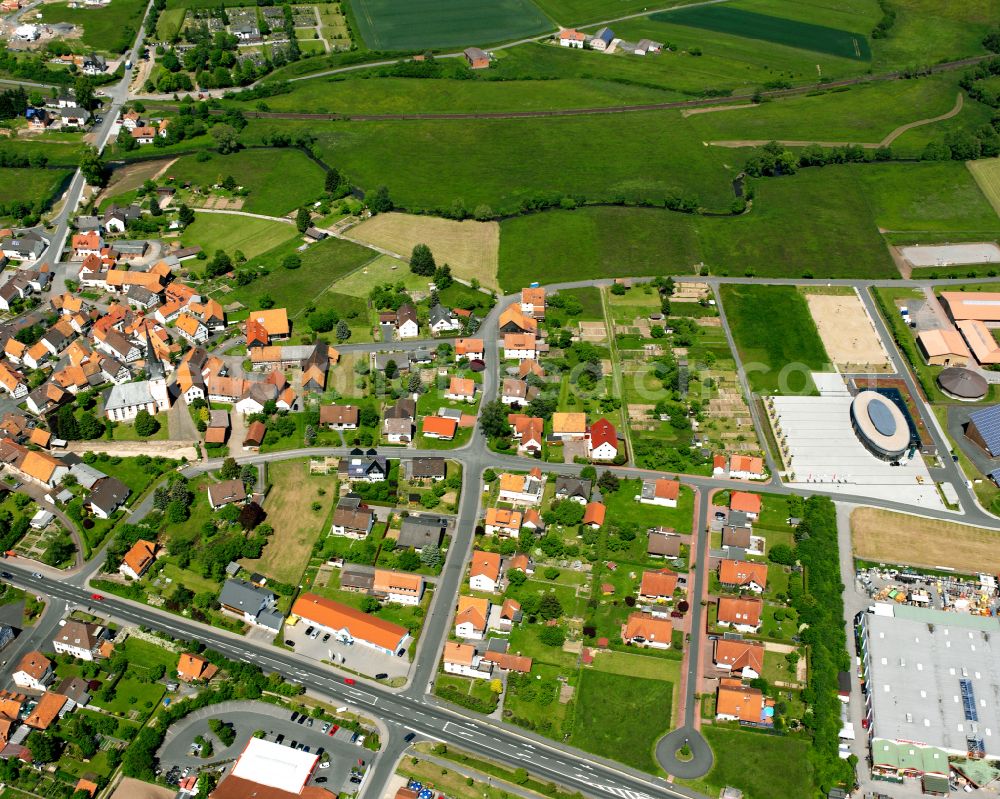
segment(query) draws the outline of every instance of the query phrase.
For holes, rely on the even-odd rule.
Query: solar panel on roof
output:
[[[971,681],[967,679],[960,679],[960,686],[963,708],[966,720],[974,721],[978,721],[978,713],[976,708],[974,691],[973,686]]]
[[[1000,452],[1000,405],[976,411],[970,414],[970,420],[982,438],[988,450],[992,453]]]

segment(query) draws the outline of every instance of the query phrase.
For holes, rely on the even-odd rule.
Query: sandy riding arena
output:
[[[891,367],[878,335],[860,299],[853,294],[806,294],[806,300],[829,358],[842,370],[849,372],[877,372],[888,371]]]

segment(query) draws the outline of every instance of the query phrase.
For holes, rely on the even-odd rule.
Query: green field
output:
[[[628,104],[648,104],[682,99],[681,95],[645,86],[625,85],[607,80],[589,80],[578,78],[538,81],[523,80],[499,81],[463,80],[444,77],[437,79],[414,79],[373,76],[373,72],[361,71],[357,76],[310,80],[291,84],[291,91],[267,98],[266,103],[270,111],[298,111],[314,113],[363,114],[388,114],[509,111],[604,107]],[[233,107],[246,109],[247,103],[234,101]]]
[[[721,289],[723,307],[752,390],[759,393],[803,394],[815,391],[808,371],[822,371],[827,368],[828,358],[803,295],[794,286],[742,285],[726,284]]]
[[[649,5],[648,0],[535,0],[535,4],[553,19],[566,27],[570,27],[614,18],[646,10]],[[686,0],[665,0],[657,3],[657,8],[686,2]]]
[[[231,255],[239,249],[248,259],[252,258],[296,237],[297,232],[294,226],[278,222],[253,218],[203,212],[197,214],[194,222],[184,230],[182,239],[184,246],[199,245],[210,256],[220,249]]]
[[[118,54],[125,51],[132,43],[141,24],[146,6],[145,0],[114,0],[114,2],[99,8],[69,8],[68,2],[56,2],[41,5],[38,9],[45,23],[65,22],[84,28],[80,41],[86,46],[99,51]]]
[[[967,163],[967,165],[977,184],[998,215],[1000,215],[1000,158],[990,158]]]
[[[900,167],[893,165],[874,165],[869,169],[853,169],[868,198],[876,223],[887,232],[914,236],[917,240],[924,233],[936,234],[947,233],[955,240],[993,240],[1000,237],[1000,218],[974,177],[961,161],[928,162]]]
[[[651,19],[713,31],[737,35],[766,42],[862,61],[870,60],[871,54],[866,36],[860,33],[763,14],[728,5],[713,5],[689,8],[653,15]]]
[[[369,249],[340,239],[328,238],[311,246],[299,254],[302,264],[298,270],[287,270],[280,265],[284,255],[293,250],[297,241],[268,253],[250,262],[249,267],[260,265],[266,266],[271,272],[267,275],[259,278],[247,286],[235,288],[230,294],[225,295],[227,300],[236,300],[250,307],[257,307],[259,298],[266,294],[271,296],[277,307],[286,307],[290,316],[294,316],[308,305],[313,304],[319,307],[332,307],[337,298],[331,298],[331,303],[323,303],[327,295],[320,295],[336,281],[378,255]]]
[[[353,123],[319,127],[312,122],[277,120],[253,120],[243,137],[249,141],[273,131],[294,135],[305,131],[318,137],[314,148],[324,161],[344,171],[354,183],[367,191],[385,183],[396,205],[410,211],[446,208],[459,198],[470,211],[484,203],[500,214],[518,209],[523,201],[566,194],[597,200],[634,199],[663,200],[672,193],[694,198],[706,207],[728,209],[734,200],[731,183],[734,161],[731,153],[720,153],[703,146],[677,115],[663,111],[633,114],[497,120],[426,120]]]
[[[222,181],[227,176],[232,176],[237,184],[249,190],[243,209],[248,212],[274,216],[283,216],[299,207],[315,200],[323,192],[324,170],[299,150],[278,148],[265,151],[255,150],[244,150],[228,155],[214,155],[208,160],[200,161],[194,156],[186,156],[179,159],[170,167],[169,175],[181,183],[188,182],[207,188]]]
[[[161,12],[157,20],[156,33],[157,38],[164,41],[171,41],[180,31],[184,21],[186,13],[186,9],[182,8],[170,8]]]
[[[939,116],[953,109],[959,90],[956,74],[942,74],[922,79],[861,84],[848,90],[839,89],[801,96],[797,96],[731,110],[692,115],[688,120],[691,127],[706,141],[749,140],[791,140],[878,143],[903,124]],[[936,123],[928,127],[928,132],[940,130],[946,123]]]
[[[805,738],[770,735],[725,726],[703,725],[702,732],[714,752],[714,764],[712,770],[698,781],[681,781],[707,794],[716,797],[727,785],[744,790],[744,799],[812,799],[817,793],[812,781],[812,767],[808,757],[809,741]]]
[[[48,204],[65,183],[67,178],[72,174],[70,170],[63,169],[0,168],[0,205],[15,200],[21,200],[27,203],[38,201]]]
[[[427,48],[452,48],[493,43],[543,33],[554,29],[553,24],[528,0],[485,0],[472,4],[458,0],[411,0],[404,4],[392,0],[358,0],[352,5],[362,37],[369,48],[376,50],[419,50]]]
[[[576,703],[576,714],[571,743],[585,750],[611,758],[647,772],[657,772],[658,768],[653,757],[653,745],[670,728],[673,686],[670,682],[633,676],[625,676],[592,670],[584,670],[581,674]]]
[[[653,209],[602,207],[550,212],[507,219],[501,223],[499,282],[507,292],[541,279],[552,281],[607,277],[694,273],[696,264],[703,263],[715,274],[738,276],[752,274],[761,277],[890,277],[897,273],[877,227],[882,219],[890,220],[889,210],[899,204],[916,203],[928,192],[928,184],[919,177],[927,165],[846,166],[804,170],[792,177],[759,181],[752,211],[739,217],[703,217]],[[917,217],[943,228],[949,219],[961,223],[962,209],[923,205]],[[898,189],[890,196],[861,177],[868,168],[885,169]],[[984,201],[966,191],[951,192],[932,186],[932,193],[965,197],[978,217]],[[546,252],[544,275],[539,276],[538,252]]]
[[[79,162],[84,148],[82,138],[77,136],[75,141],[60,140],[55,135],[45,134],[38,138],[30,140],[3,140],[0,144],[0,149],[13,154],[30,158],[34,156],[44,156],[47,166],[71,166],[75,169]]]

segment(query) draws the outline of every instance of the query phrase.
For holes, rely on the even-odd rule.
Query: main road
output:
[[[228,632],[197,623],[115,596],[102,599],[100,611],[120,621],[158,630],[180,640],[196,641],[230,658],[254,664],[269,672],[277,672],[310,690],[379,718],[402,736],[409,730],[428,740],[444,742],[475,754],[529,769],[532,774],[595,797],[613,796],[619,799],[672,798],[697,799],[700,795],[621,765],[520,730],[514,730],[483,718],[469,718],[424,696],[396,692],[360,679],[352,686],[326,666]],[[79,607],[95,606],[89,589],[35,575],[26,568],[9,561],[5,568],[14,576],[9,582],[33,592],[48,595],[53,601]]]

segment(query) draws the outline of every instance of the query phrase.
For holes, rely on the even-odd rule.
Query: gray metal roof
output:
[[[150,381],[141,381],[114,385],[109,392],[105,404],[105,410],[109,410],[141,405],[154,402],[150,389]]]
[[[108,476],[99,470],[83,462],[73,464],[70,468],[70,473],[76,477],[78,483],[87,489],[91,489],[97,481],[98,481]]]
[[[1000,650],[992,648],[1000,631],[1000,625],[995,618],[972,617],[968,614],[921,609],[893,607],[893,616],[868,614],[869,681],[875,737],[893,740],[918,741],[953,752],[968,752],[970,737],[981,741],[989,757],[1000,755],[1000,677]],[[965,626],[973,619],[978,630]]]
[[[236,608],[253,615],[257,615],[268,604],[273,600],[273,595],[270,591],[256,587],[245,581],[229,579],[225,582],[219,597],[219,603],[231,608]]]

